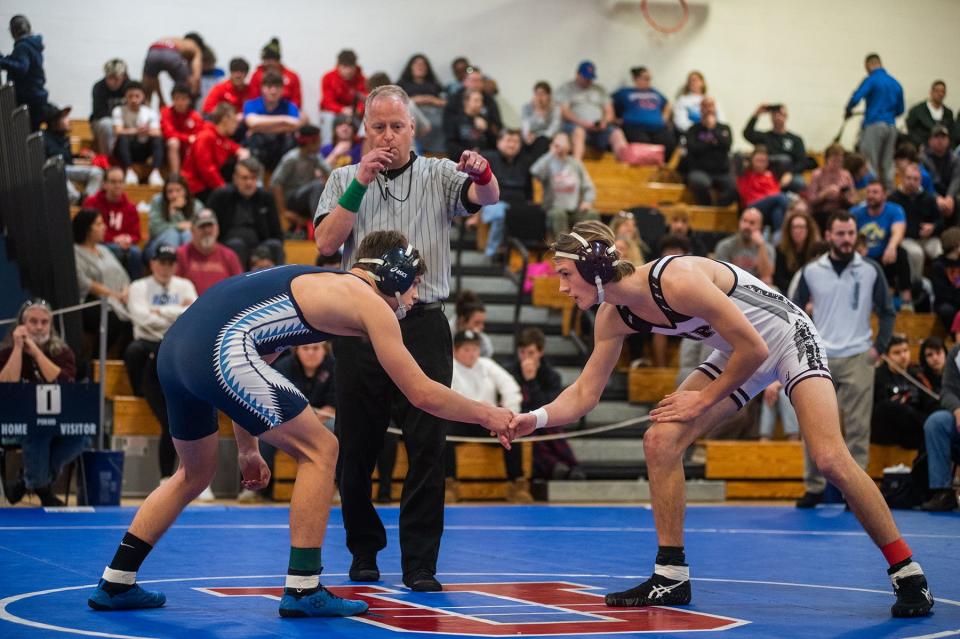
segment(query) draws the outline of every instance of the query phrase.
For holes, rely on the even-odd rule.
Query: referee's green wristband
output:
[[[369,186],[359,183],[355,177],[338,201],[339,206],[353,213],[357,213],[361,205],[362,200]]]

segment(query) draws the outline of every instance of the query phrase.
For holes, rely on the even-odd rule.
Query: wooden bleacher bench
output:
[[[145,202],[149,205],[154,196],[162,192],[162,186],[154,186],[146,184],[126,184],[124,189],[129,199],[136,205],[141,202]]]
[[[492,500],[503,499],[506,495],[506,471],[500,446],[490,444],[456,443],[457,468],[461,499],[466,500]],[[297,464],[293,458],[281,451],[277,451],[274,464],[274,472],[273,499],[277,501],[289,501],[292,495],[293,483],[296,476]],[[408,470],[408,460],[403,443],[399,442],[397,452],[397,457],[393,473],[392,500],[399,500],[402,489],[402,484]],[[530,477],[532,470],[532,446],[528,444],[521,444],[523,451],[523,467],[525,476]],[[371,498],[376,494],[378,476],[376,470],[373,475],[374,483]]]
[[[645,206],[655,208],[659,208],[665,204],[673,204],[685,201],[690,196],[684,184],[657,182],[650,182],[633,188],[635,189],[634,198],[636,203],[632,206]]]
[[[140,397],[119,395],[113,397],[113,435],[126,437],[133,436],[159,436],[161,432],[160,425],[145,399]],[[231,420],[224,413],[218,413],[219,422],[219,437],[224,438],[234,438]]]
[[[319,253],[315,242],[308,240],[284,240],[284,250],[287,264],[296,264],[315,265]]]
[[[923,341],[932,335],[946,339],[947,335],[946,330],[935,313],[916,313],[902,312],[896,314],[894,332],[903,334],[908,338],[911,354],[911,362],[916,363],[920,361],[920,346]],[[871,327],[873,335],[877,335],[877,320],[875,315],[871,315]]]
[[[79,154],[83,149],[92,149],[94,145],[94,138],[90,123],[87,119],[71,119],[69,123],[70,127],[70,134],[71,152],[75,155]]]
[[[673,392],[677,386],[676,380],[678,373],[678,367],[636,367],[629,370],[628,378],[628,401],[632,403],[655,404],[668,394]]]
[[[129,396],[133,394],[123,360],[107,360],[105,368],[105,397],[110,400],[116,396]],[[99,382],[99,375],[100,369],[97,361],[92,362],[93,374],[93,382]]]
[[[705,206],[682,203],[675,203],[674,207],[682,207],[689,215],[691,229],[699,231],[716,231],[730,233],[736,232],[738,225],[739,213],[736,202],[726,207],[712,206]],[[672,210],[672,206],[666,205],[660,207],[665,217]]]
[[[706,440],[706,479],[726,481],[726,498],[731,499],[778,499],[797,498],[803,495],[803,444],[799,442],[774,442]],[[883,468],[900,463],[910,466],[917,452],[894,446],[883,446],[871,444],[867,472],[875,480],[883,479]]]
[[[560,280],[559,276],[533,277],[533,287],[531,298],[533,306],[545,307],[561,310],[563,315],[562,324],[562,335],[569,335],[572,327],[573,310],[575,306],[574,300],[559,291]]]

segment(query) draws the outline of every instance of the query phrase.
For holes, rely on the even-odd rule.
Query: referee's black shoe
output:
[[[890,576],[896,597],[896,601],[891,608],[892,617],[917,617],[929,615],[934,604],[934,600],[931,594],[925,577],[915,562],[912,562],[905,567]]]
[[[687,605],[691,602],[692,594],[689,580],[676,581],[655,573],[648,580],[633,588],[622,592],[610,593],[605,596],[606,605],[612,607],[635,607],[655,605]]]
[[[349,572],[349,577],[351,581],[362,582],[375,582],[380,580],[380,572],[376,562],[376,557],[367,555],[356,555],[353,558]]]
[[[806,491],[803,496],[796,501],[795,506],[799,509],[809,509],[814,508],[822,502],[824,496],[822,492],[819,493]]]
[[[440,592],[443,588],[441,584],[430,571],[421,568],[403,577],[403,583],[413,591],[420,592]]]

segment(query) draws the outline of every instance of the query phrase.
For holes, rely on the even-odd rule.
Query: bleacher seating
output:
[[[706,479],[725,480],[727,499],[778,499],[797,498],[803,495],[803,444],[799,442],[726,441],[708,440],[704,443],[706,447]],[[871,444],[867,472],[875,480],[883,479],[883,468],[901,463],[910,466],[918,451],[904,449],[897,446],[883,446]]]

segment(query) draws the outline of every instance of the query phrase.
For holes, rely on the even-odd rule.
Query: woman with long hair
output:
[[[815,256],[815,245],[820,242],[820,234],[818,226],[808,211],[805,201],[799,200],[794,202],[788,210],[781,227],[780,241],[776,247],[775,269],[773,277],[774,285],[782,292],[786,293],[789,287],[790,281],[798,270]]]
[[[191,241],[192,218],[202,209],[202,203],[195,199],[191,193],[186,179],[178,174],[173,174],[168,178],[161,192],[155,195],[151,201],[149,215],[149,231],[150,241],[145,252],[148,260],[153,258],[157,248],[162,245],[178,247]]]
[[[699,122],[701,117],[701,102],[708,93],[707,85],[704,75],[699,71],[693,70],[688,73],[684,86],[678,92],[673,107],[673,121],[675,129],[678,134],[684,133],[693,125]],[[718,104],[717,107],[717,115],[718,121],[725,121]]]

